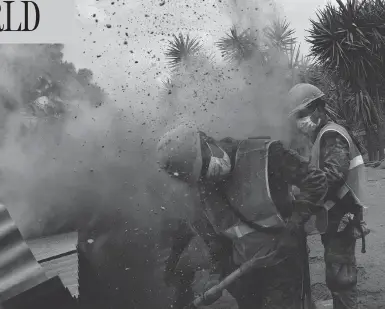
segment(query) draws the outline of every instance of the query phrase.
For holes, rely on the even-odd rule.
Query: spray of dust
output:
[[[100,301],[98,305],[105,308],[167,308],[169,291],[162,287],[158,256],[162,222],[170,218],[188,218],[195,202],[195,194],[182,184],[174,181],[158,170],[154,153],[156,142],[166,128],[182,118],[194,119],[204,131],[215,137],[231,136],[239,139],[252,135],[270,135],[279,139],[282,135],[282,108],[288,88],[284,62],[279,55],[267,66],[261,64],[259,54],[239,66],[212,63],[203,55],[199,55],[173,75],[172,83],[160,100],[158,113],[138,113],[131,106],[122,110],[109,102],[97,108],[73,81],[64,79],[67,114],[63,118],[50,121],[43,119],[34,119],[33,128],[22,134],[20,127],[30,120],[18,112],[25,102],[24,87],[50,68],[43,46],[15,46],[1,48],[1,64],[4,69],[0,79],[0,85],[11,94],[17,112],[8,112],[1,116],[2,139],[0,153],[1,186],[0,197],[11,213],[25,237],[37,236],[79,229],[82,247],[90,259],[97,274],[105,302]],[[248,11],[241,9],[242,2],[236,1],[230,9],[234,16],[234,23],[242,29],[249,27],[259,32],[266,23],[261,18],[257,24],[254,13],[261,17],[259,10],[267,5],[260,5],[258,10]],[[136,94],[132,93],[131,100],[135,105],[135,100]],[[90,295],[96,291],[89,287]],[[9,99],[2,99],[4,105]]]
[[[287,64],[278,57],[267,65],[262,63],[260,54],[255,54],[251,59],[235,66],[222,64],[220,65],[211,63],[207,58],[198,54],[183,65],[174,73],[173,80],[164,95],[165,101],[164,108],[168,109],[174,116],[175,121],[182,118],[187,118],[196,122],[202,130],[217,138],[228,136],[239,139],[254,136],[267,135],[277,139],[289,140],[291,138],[285,135],[287,129],[285,104],[290,86],[290,75],[288,76]]]
[[[239,31],[248,30],[255,34],[261,50],[255,52],[251,58],[239,64],[232,65],[230,64],[213,62],[208,53],[200,52],[188,58],[173,72],[171,80],[164,92],[162,110],[167,111],[166,122],[168,126],[187,120],[191,120],[198,124],[201,130],[216,138],[231,137],[241,139],[253,136],[270,136],[275,139],[279,139],[288,144],[292,141],[291,128],[287,115],[287,109],[286,104],[288,91],[293,85],[293,75],[290,69],[287,56],[278,51],[268,50],[269,59],[266,63],[264,46],[263,30],[277,15],[277,9],[262,1],[254,1],[255,6],[249,1],[234,1],[226,8],[233,20],[235,26]],[[180,267],[189,268],[190,260],[186,259],[186,264]],[[265,13],[270,11],[270,15]]]
[[[234,25],[236,25],[241,28],[245,29],[249,28],[261,33],[258,33],[261,39],[263,35],[263,29],[273,20],[282,15],[283,11],[275,1],[269,0],[231,0],[227,1],[219,1],[219,6],[224,13],[230,17]]]
[[[0,48],[2,66],[8,74],[0,76],[0,84],[13,95],[14,111],[4,109],[0,155],[0,167],[1,173],[0,196],[25,237],[37,237],[77,229],[80,233],[80,240],[83,248],[93,265],[93,272],[99,274],[106,308],[134,308],[138,305],[143,308],[153,308],[166,301],[158,280],[154,276],[154,269],[157,264],[157,248],[162,221],[166,218],[188,216],[190,199],[187,199],[188,193],[182,185],[175,182],[159,171],[154,154],[156,135],[160,125],[158,119],[142,113],[133,113],[131,108],[122,111],[110,102],[98,107],[87,99],[83,89],[73,80],[63,78],[61,97],[68,98],[65,102],[67,113],[58,119],[37,118],[30,115],[23,109],[27,102],[23,101],[26,96],[25,90],[42,74],[55,74],[47,57],[45,46],[21,45]],[[1,105],[8,104],[4,98]]]
[[[60,119],[34,118],[20,111],[8,113],[3,122],[3,137],[0,155],[2,177],[1,196],[26,237],[40,235],[51,221],[45,214],[55,217],[56,228],[50,228],[45,232],[50,233],[66,225],[71,213],[75,214],[85,208],[96,210],[119,209],[124,213],[131,211],[130,200],[144,211],[130,213],[131,217],[136,217],[147,211],[156,211],[151,206],[148,190],[152,188],[152,181],[163,176],[158,171],[153,155],[154,134],[158,125],[156,120],[145,115],[137,118],[135,114],[120,110],[109,102],[97,108],[80,94],[76,96],[75,92],[79,92],[69,80],[63,88],[65,93],[60,96],[73,98],[65,102],[68,112]],[[24,80],[34,82],[49,66],[44,56],[46,50],[33,46],[5,47],[1,57],[4,66],[8,66],[7,77],[3,76],[5,89],[11,88],[15,101],[22,107],[23,87],[27,88]],[[94,195],[93,201],[81,203],[78,199],[82,196]],[[22,125],[28,125],[31,118],[34,122],[24,135],[21,131]],[[162,195],[161,187],[157,192]],[[14,68],[14,63],[18,63],[18,67]]]

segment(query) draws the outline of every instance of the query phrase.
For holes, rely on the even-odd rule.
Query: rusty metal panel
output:
[[[43,269],[36,260],[30,249],[24,240],[18,228],[4,205],[0,204],[0,301],[4,301],[21,293],[47,280],[48,279],[45,274]]]

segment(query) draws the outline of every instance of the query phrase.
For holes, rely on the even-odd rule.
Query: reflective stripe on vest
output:
[[[312,151],[311,163],[318,168],[320,167],[319,161],[320,157],[320,150],[321,138],[324,133],[332,131],[337,132],[345,138],[349,145],[350,157],[350,163],[348,176],[345,184],[338,190],[336,198],[341,199],[350,191],[358,204],[362,206],[361,200],[362,196],[361,192],[362,188],[364,166],[364,162],[363,158],[346,129],[337,124],[330,122],[320,131],[313,146]],[[317,215],[317,220],[316,225],[319,232],[324,233],[328,225],[327,218],[328,217],[327,212],[335,205],[335,201],[326,201],[324,205],[324,211]]]
[[[235,225],[226,230],[224,233],[229,236],[234,237],[240,238],[255,231],[256,230],[249,226],[245,223],[241,222],[241,223]],[[259,220],[253,222],[264,227],[280,226],[284,226],[285,222],[283,218],[277,212],[275,215]],[[266,160],[264,170],[264,176],[266,181],[265,186],[266,184],[266,189],[267,195],[271,203],[274,204],[272,200],[270,188],[268,178],[269,180],[268,167],[269,161],[269,157],[270,156],[266,155]],[[266,153],[268,153],[270,145],[275,141],[271,141],[266,143],[265,144]],[[238,160],[238,155],[237,158]]]
[[[240,223],[231,227],[225,231],[225,234],[234,237],[240,238],[255,231],[255,230],[244,223]],[[281,216],[277,215],[265,219],[263,220],[253,222],[263,227],[280,226],[284,226],[284,221]]]
[[[223,190],[231,206],[226,206],[222,201],[214,201],[214,196],[206,193],[205,200],[205,206],[207,215],[217,232],[224,233],[231,237],[241,237],[255,230],[250,227],[237,216],[231,208],[235,208],[247,219],[261,226],[268,227],[282,226],[284,222],[273,201],[269,186],[268,159],[268,153],[270,145],[275,141],[257,140],[244,140],[239,144],[235,160],[234,169],[231,177],[224,182]]]

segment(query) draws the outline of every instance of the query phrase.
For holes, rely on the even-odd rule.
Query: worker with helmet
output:
[[[363,241],[363,252],[365,252],[365,237],[369,232],[363,219],[363,212],[362,195],[364,176],[364,163],[361,153],[361,146],[347,129],[332,121],[326,109],[325,95],[321,90],[310,84],[301,83],[294,86],[289,92],[288,109],[289,115],[300,132],[310,138],[313,143],[310,160],[311,164],[323,171],[327,177],[328,191],[324,201],[324,209],[316,215],[316,227],[320,234],[325,249],[326,277],[326,283],[333,296],[333,309],[357,309],[357,273],[355,253],[356,239],[361,237]]]
[[[300,309],[303,266],[298,256],[299,249],[298,232],[311,215],[321,209],[321,203],[327,190],[324,173],[307,162],[294,151],[286,149],[280,141],[274,141],[268,138],[252,138],[240,141],[229,138],[218,141],[199,131],[196,125],[188,121],[176,126],[162,137],[158,145],[159,165],[172,177],[182,180],[198,189],[201,202],[199,207],[204,215],[198,223],[211,227],[211,232],[205,227],[199,234],[206,240],[212,257],[212,268],[208,287],[216,284],[225,276],[252,258],[257,258],[258,262],[253,270],[241,277],[227,289],[237,301],[239,309],[272,308]],[[294,202],[290,191],[291,184],[300,188],[300,194]],[[168,261],[176,261],[171,256],[181,251],[174,248]],[[222,295],[216,295],[208,300],[207,306]]]

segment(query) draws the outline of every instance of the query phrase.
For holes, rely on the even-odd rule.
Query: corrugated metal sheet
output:
[[[78,255],[77,251],[78,235],[77,231],[72,233],[64,234],[32,240],[28,240],[27,242],[37,260],[42,266],[48,278],[51,278],[58,275],[66,288],[70,291],[72,296],[78,297],[79,293],[78,284],[79,281],[78,276]]]
[[[34,287],[2,303],[4,308],[5,309],[53,309],[51,308],[59,309],[78,308],[77,303],[73,298],[67,289],[66,289],[58,276],[57,276],[46,281],[41,284]]]
[[[0,204],[0,301],[3,301],[21,293],[47,280],[43,269],[36,260],[30,249],[24,240],[19,230],[4,205]]]
[[[76,253],[71,255],[52,260],[41,264],[43,267],[48,277],[51,278],[58,275],[62,281],[64,286],[69,290],[72,296],[78,297],[79,293],[78,278],[78,254]]]
[[[27,244],[31,248],[32,252],[36,258],[39,262],[44,259],[63,254],[72,251],[77,251],[78,237],[78,232],[71,232],[73,233],[68,233],[50,236],[36,239],[26,240]]]

